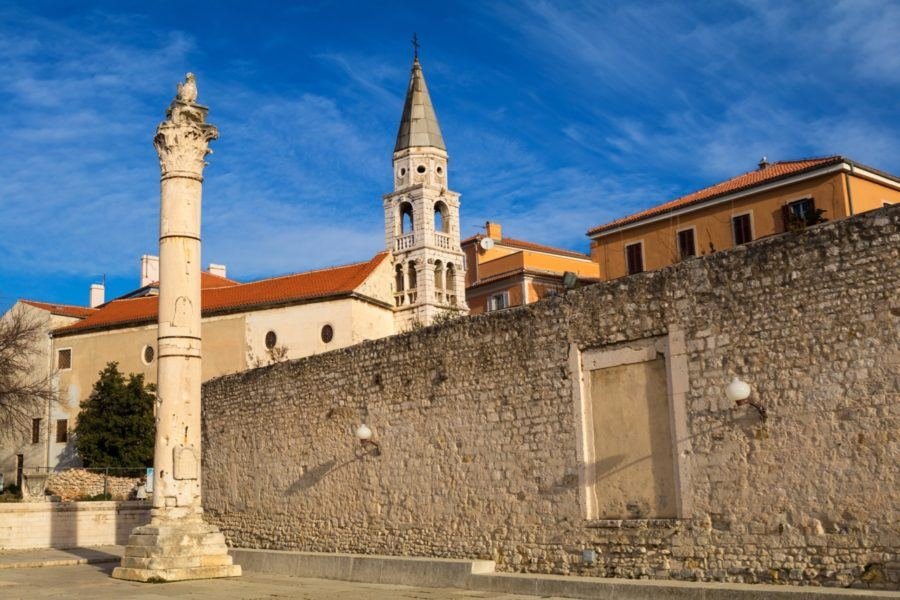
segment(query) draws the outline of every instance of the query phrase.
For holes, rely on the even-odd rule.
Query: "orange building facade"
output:
[[[591,239],[591,257],[599,267],[599,276],[603,279],[611,279],[643,271],[661,268],[679,261],[721,250],[824,220],[834,220],[900,202],[900,178],[860,164],[840,156],[773,163],[761,162],[758,169],[649,209],[591,229],[587,234]]]
[[[486,234],[479,234],[462,241],[461,246],[466,258],[466,299],[471,313],[476,314],[532,303],[550,294],[561,292],[565,289],[564,280],[566,273],[571,273],[570,284],[598,282],[599,274],[598,266],[588,255],[510,238],[503,238],[501,224],[488,222],[486,226]]]

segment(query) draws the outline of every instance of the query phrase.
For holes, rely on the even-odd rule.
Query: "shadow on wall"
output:
[[[366,453],[357,452],[353,458],[340,463],[334,458],[306,470],[299,479],[286,489],[284,496],[291,496],[301,492],[309,490],[320,482],[327,476],[355,462],[358,462],[366,457]]]

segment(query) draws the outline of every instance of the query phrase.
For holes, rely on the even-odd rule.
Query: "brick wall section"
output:
[[[501,570],[608,576],[898,587],[900,500],[898,422],[900,415],[900,206],[766,240],[657,271],[596,285],[521,308],[466,319],[309,358],[211,380],[204,387],[204,478],[206,515],[239,547],[494,559]],[[674,325],[685,331],[690,382],[687,401],[693,507],[688,519],[586,522],[579,501],[575,414],[568,354],[571,342],[582,350],[663,335]],[[732,374],[740,374],[769,408],[769,420],[763,423],[751,408],[734,408],[723,396]],[[366,455],[351,434],[361,420],[370,424],[381,442],[381,456]],[[596,567],[580,562],[585,548],[598,551]]]
[[[101,494],[106,490],[112,496],[111,500],[126,500],[131,499],[136,486],[142,482],[142,478],[135,478],[111,476],[105,477],[104,473],[94,472],[82,469],[70,469],[51,473],[47,480],[47,494],[60,496],[62,500],[66,501],[83,499]],[[104,485],[104,478],[106,481],[106,489]]]

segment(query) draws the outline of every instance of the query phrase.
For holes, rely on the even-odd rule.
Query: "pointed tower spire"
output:
[[[430,147],[446,150],[436,115],[432,105],[420,63],[416,55],[413,64],[394,152],[400,151],[412,147]]]

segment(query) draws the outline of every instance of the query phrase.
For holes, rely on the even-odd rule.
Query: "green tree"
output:
[[[143,374],[130,374],[127,379],[120,373],[116,362],[110,362],[101,373],[87,401],[83,404],[75,431],[75,447],[87,467],[152,467],[155,431],[153,409],[155,385],[145,384]]]

